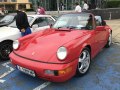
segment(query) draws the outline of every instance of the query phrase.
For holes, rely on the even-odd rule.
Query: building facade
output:
[[[58,6],[60,10],[67,10],[73,10],[75,7],[75,2],[79,2],[79,3],[82,8],[83,2],[85,0],[0,0],[0,9],[1,7],[6,9],[9,10],[16,10],[20,7],[18,6],[23,6],[24,8],[29,9],[34,8],[32,9],[36,10],[38,6],[42,6],[43,7],[48,11],[54,11],[58,10]],[[113,1],[111,0],[86,0],[90,6],[92,8],[90,9],[99,8],[104,8],[106,4],[107,1]],[[63,6],[63,8],[61,9],[61,8],[61,2]]]
[[[64,9],[65,10],[70,10],[74,9],[75,5],[75,1],[76,2],[82,3],[83,0],[31,0],[31,1],[33,4],[33,8],[36,8],[38,6],[43,6],[46,10],[51,11],[56,11],[57,9],[57,4],[58,2],[60,7],[60,3],[63,3]]]
[[[0,8],[3,8],[9,10],[16,10],[21,6],[22,6],[27,9],[31,9],[32,2],[31,4],[30,0],[0,0]]]
[[[73,10],[75,7],[75,2],[79,2],[79,3],[82,8],[84,1],[85,0],[29,0],[32,2],[33,6],[33,8],[37,8],[37,6],[43,6],[46,10],[50,11],[54,11],[57,10],[58,6],[57,3],[59,3],[59,9],[62,10],[60,4],[61,6],[61,2],[63,5],[63,9],[66,10]],[[104,8],[105,6],[106,1],[109,1],[107,0],[86,0],[91,7],[91,9],[98,8]]]

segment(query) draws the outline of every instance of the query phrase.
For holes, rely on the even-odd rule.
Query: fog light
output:
[[[54,71],[50,70],[45,70],[45,74],[52,75],[54,75]]]

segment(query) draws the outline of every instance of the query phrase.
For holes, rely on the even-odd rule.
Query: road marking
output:
[[[47,82],[43,83],[43,84],[39,86],[32,90],[41,90],[51,84],[51,82]]]
[[[11,63],[9,62],[8,62],[1,65],[3,66],[10,69],[10,70],[6,72],[1,75],[0,76],[0,83],[4,83],[6,81],[1,79],[3,78],[15,70],[15,69],[7,65]]]
[[[0,78],[0,83],[4,83],[6,81],[1,79]]]

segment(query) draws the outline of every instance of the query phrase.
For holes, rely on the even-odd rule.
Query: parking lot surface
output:
[[[120,27],[120,20],[109,20],[108,19],[107,24],[111,26],[113,30],[113,43],[111,47],[106,49],[105,47],[92,61],[90,71],[85,76],[81,77],[74,77],[71,79],[65,82],[61,83],[57,83],[46,81],[36,77],[35,78],[25,74],[15,69],[10,62],[10,60],[2,62],[4,61],[1,61],[0,64],[0,90],[120,90]]]

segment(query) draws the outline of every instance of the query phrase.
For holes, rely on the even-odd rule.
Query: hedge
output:
[[[16,13],[18,11],[16,10],[9,10],[8,13]],[[26,9],[26,13],[28,11],[35,11],[32,9]]]
[[[26,11],[35,11],[32,9],[26,9]]]
[[[108,1],[107,4],[107,8],[115,8],[120,7],[120,1]]]
[[[8,13],[16,13],[16,10],[8,10]]]

